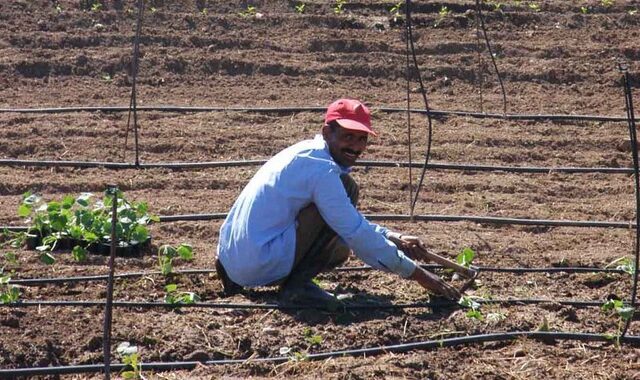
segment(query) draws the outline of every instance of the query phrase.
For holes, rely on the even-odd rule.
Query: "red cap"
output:
[[[331,104],[328,108],[325,117],[325,125],[332,121],[337,121],[340,126],[347,129],[362,131],[366,132],[375,136],[378,136],[371,128],[370,112],[368,108],[358,100],[348,99],[339,99]]]

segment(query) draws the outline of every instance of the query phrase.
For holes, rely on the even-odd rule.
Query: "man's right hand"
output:
[[[461,296],[460,292],[452,286],[445,282],[438,276],[418,266],[417,266],[413,274],[408,278],[419,283],[424,288],[431,291],[436,294],[443,296],[453,301],[458,301]]]

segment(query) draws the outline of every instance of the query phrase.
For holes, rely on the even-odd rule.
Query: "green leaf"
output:
[[[39,202],[41,199],[41,197],[35,194],[30,193],[32,192],[28,192],[24,194],[23,195],[23,204],[32,205]]]
[[[148,215],[149,219],[150,220],[154,222],[160,222],[160,217],[156,215]]]
[[[50,214],[49,217],[52,229],[55,231],[64,231],[68,228],[67,227],[68,220],[66,216],[62,214]]]
[[[463,266],[468,267],[471,265],[473,260],[475,256],[475,252],[470,248],[469,249],[468,247],[463,249],[463,250],[456,258],[457,263]]]
[[[44,263],[48,265],[51,265],[55,263],[55,258],[48,252],[42,252],[40,256],[40,260]]]
[[[92,196],[93,198],[93,194],[92,193],[88,193],[84,192],[86,193],[81,193],[79,197],[76,199],[76,203],[84,207],[86,207],[89,205],[89,201]]]
[[[76,261],[81,262],[85,260],[87,256],[87,250],[84,248],[77,245],[73,247],[72,252],[72,256]]]
[[[61,208],[62,207],[60,202],[54,201],[52,201],[47,204],[47,211],[50,212],[55,212],[60,210]]]
[[[61,205],[63,209],[70,209],[73,205],[75,201],[75,199],[70,195],[65,195],[62,201],[62,205]]]
[[[173,258],[174,256],[175,258],[177,254],[177,250],[173,247],[169,245],[164,245],[159,248],[159,254],[162,255]]]
[[[77,225],[73,225],[68,228],[68,230],[69,236],[74,239],[78,240],[82,238],[83,236],[83,228]]]
[[[187,244],[182,244],[177,248],[177,252],[179,256],[183,259],[188,261],[193,259],[194,255],[193,254],[193,249],[191,245]]]
[[[467,317],[470,318],[478,320],[483,320],[483,318],[482,313],[478,310],[469,310],[466,314]]]
[[[626,320],[630,320],[633,316],[635,311],[634,307],[626,306],[625,307],[621,307],[616,309],[616,311],[621,318],[626,321]]]
[[[177,284],[169,284],[165,286],[166,291],[169,293],[175,292],[177,289]]]
[[[90,243],[93,243],[98,241],[99,239],[98,235],[90,231],[85,231],[87,230],[83,231],[82,239]]]
[[[27,217],[31,214],[32,206],[28,204],[22,203],[18,208],[18,215],[21,217]]]
[[[131,241],[141,242],[139,243],[145,242],[148,238],[148,231],[146,227],[142,225],[136,225],[131,233]]]

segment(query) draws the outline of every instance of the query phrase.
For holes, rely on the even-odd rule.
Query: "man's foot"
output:
[[[280,291],[279,298],[280,304],[287,305],[297,304],[298,305],[316,305],[321,306],[334,305],[339,302],[335,296],[331,293],[326,291],[314,283],[310,280],[300,283],[296,282],[292,283],[288,282],[283,285]]]
[[[223,286],[223,291],[224,295],[229,296],[233,295],[240,292],[243,288],[239,285],[233,282],[228,276],[221,262],[216,258],[215,264],[215,268],[218,276]]]

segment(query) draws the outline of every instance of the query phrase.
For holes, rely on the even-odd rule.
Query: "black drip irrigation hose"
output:
[[[420,350],[427,350],[464,345],[493,342],[510,341],[518,339],[533,339],[547,343],[561,340],[587,342],[600,342],[611,343],[611,338],[602,334],[567,332],[516,331],[510,332],[483,334],[465,336],[392,345],[309,354],[304,357],[308,360],[322,360],[345,357],[371,356],[392,353],[397,354]],[[233,365],[252,363],[266,363],[275,364],[289,362],[292,358],[285,356],[275,357],[213,360],[204,361],[159,362],[141,363],[141,371],[152,371],[191,370],[203,365],[208,366]],[[85,373],[96,373],[104,371],[104,365],[94,364],[92,365],[76,365],[52,367],[39,367],[8,369],[0,369],[0,378],[54,375],[61,375]],[[640,345],[640,337],[636,336],[620,337],[620,343],[635,346]],[[110,368],[116,371],[124,370],[129,367],[122,364],[113,364]]]
[[[174,304],[159,302],[137,301],[113,301],[112,307],[149,309],[158,308],[166,309],[187,308],[218,309],[276,310],[325,310],[335,312],[343,312],[359,310],[385,310],[418,309],[431,308],[429,309],[456,308],[460,306],[455,302],[451,301],[418,302],[397,304],[385,303],[344,303],[330,307],[319,305],[282,305],[275,303],[232,303],[200,302],[188,304]],[[605,301],[583,300],[533,299],[474,299],[477,303],[484,304],[523,305],[554,304],[577,307],[601,307]],[[105,307],[105,301],[46,300],[22,300],[17,302],[0,304],[0,308],[59,307]]]
[[[509,273],[601,273],[623,274],[627,272],[621,269],[593,267],[542,267],[530,268],[498,267],[478,266],[477,269],[482,272]],[[46,278],[10,279],[7,284],[26,286],[33,286],[62,283],[68,283],[98,281],[102,281],[107,280],[107,275],[88,275],[86,276],[60,277]],[[161,275],[161,271],[150,271],[148,272],[135,272],[118,274],[114,275],[114,279],[125,279],[157,275]],[[208,274],[215,273],[215,269],[189,269],[185,270],[177,270],[172,273],[185,275],[198,274]],[[337,272],[346,272],[367,271],[374,269],[367,265],[360,266],[340,267],[333,270]],[[444,267],[440,265],[430,264],[424,264],[420,267],[429,270],[443,269]]]
[[[364,216],[369,220],[374,221],[405,221],[409,222],[413,221],[432,222],[471,222],[481,224],[510,225],[542,226],[551,227],[574,227],[597,228],[610,228],[627,229],[636,228],[636,223],[628,222],[602,221],[566,220],[532,219],[516,218],[486,217],[463,215],[417,215],[379,214],[368,214]],[[191,214],[164,216],[159,216],[160,222],[197,221],[201,221],[222,220],[226,218],[226,213],[207,213],[203,214]],[[0,231],[4,230],[14,232],[27,231],[29,227],[15,226],[0,226]]]
[[[507,110],[507,104],[506,93],[500,72],[497,65],[495,58],[486,29],[482,12],[482,6],[480,0],[476,0],[476,10],[477,14],[483,34],[484,38],[488,51],[490,57],[498,80],[500,85],[503,99],[503,112],[506,116]]]
[[[435,110],[411,109],[410,112],[425,114],[435,117],[458,116],[485,119],[540,121],[584,121],[607,122],[627,122],[627,117],[592,115],[550,114],[502,114],[455,110]],[[273,113],[318,112],[326,112],[326,107],[317,107],[313,106],[303,107],[286,106],[282,107],[224,107],[157,105],[155,106],[139,106],[136,110],[143,111],[185,113],[208,112],[238,112]],[[0,108],[0,113],[31,113],[35,114],[42,113],[46,114],[88,112],[99,112],[112,113],[129,111],[130,107],[118,106],[80,106],[76,107],[34,108]],[[373,110],[386,113],[407,113],[407,108],[382,107],[371,109]]]
[[[413,221],[414,211],[424,179],[429,162],[432,143],[433,131],[433,123],[425,87],[422,78],[417,60],[413,38],[411,20],[411,0],[406,0],[406,23],[407,37],[409,44],[416,74],[420,87],[420,91],[424,104],[428,123],[427,128],[427,142],[425,150],[424,161],[422,168],[421,173],[410,207],[410,216]],[[410,183],[410,194],[412,190]]]
[[[255,160],[193,162],[171,162],[141,163],[137,166],[135,163],[119,162],[77,161],[36,160],[0,159],[0,166],[50,167],[89,168],[122,169],[170,169],[174,170],[260,166],[265,163],[267,159]],[[460,164],[444,163],[428,163],[427,168],[433,170],[450,170],[492,172],[525,173],[551,174],[555,173],[576,174],[582,173],[587,174],[599,173],[606,174],[633,174],[633,168],[627,167],[538,167],[524,166],[520,167],[493,165]],[[356,162],[355,166],[366,167],[407,168],[405,167],[424,168],[423,164],[401,161],[370,161],[364,160]]]
[[[628,71],[625,67],[619,66],[623,72],[625,100],[625,107],[627,114],[632,156],[634,167],[634,179],[636,210],[636,238],[633,252],[635,257],[634,267],[635,269],[632,281],[632,291],[630,299],[631,306],[635,309],[638,283],[638,278],[637,269],[640,263],[640,181],[637,134],[634,118],[633,98],[628,75]],[[630,326],[632,318],[627,318],[621,335],[625,336]]]

